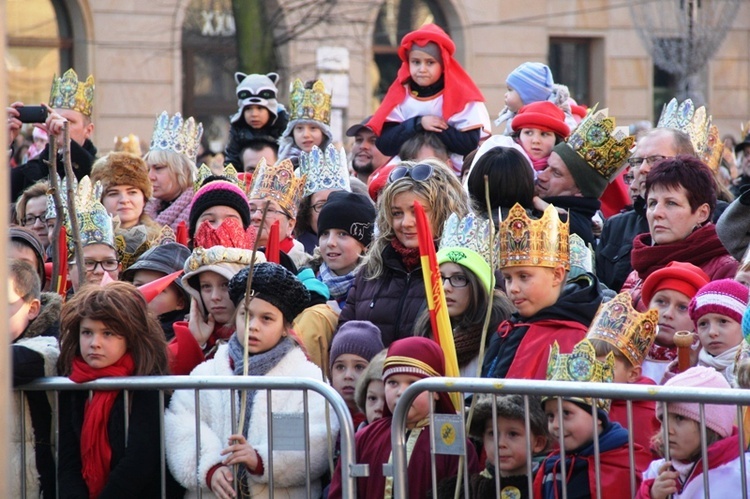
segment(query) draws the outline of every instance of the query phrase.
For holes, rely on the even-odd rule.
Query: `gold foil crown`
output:
[[[719,130],[715,125],[711,125],[709,130],[708,137],[705,149],[700,159],[715,173],[717,172],[720,165],[724,148],[724,144],[719,135]]]
[[[556,340],[552,346],[548,361],[546,379],[552,381],[566,381],[612,383],[614,379],[614,370],[615,360],[614,355],[611,351],[602,362],[597,359],[595,349],[589,340],[585,339],[576,345],[570,354],[561,354]],[[596,407],[608,412],[611,405],[611,399],[596,399]],[[589,397],[565,397],[566,400],[580,401],[590,406],[594,405],[594,399]],[[547,400],[552,397],[543,397],[542,402]]]
[[[330,126],[331,114],[331,95],[326,93],[323,81],[317,80],[312,84],[312,88],[305,88],[305,84],[298,78],[292,83],[290,99],[290,103],[289,122],[305,119],[320,122]]]
[[[676,98],[673,98],[664,108],[657,124],[657,128],[665,128],[678,130],[687,134],[690,139],[697,156],[702,159],[707,147],[712,117],[708,116],[705,107],[702,106],[696,109],[691,99],[687,99],[679,104]]]
[[[89,75],[85,82],[80,82],[76,73],[73,69],[69,69],[59,78],[53,77],[53,79],[49,101],[49,107],[56,108],[68,109],[79,112],[89,118],[92,114],[95,84],[93,76]]]
[[[213,172],[210,167],[205,164],[202,164],[198,170],[193,188],[194,192],[197,192],[202,187],[205,180],[212,176],[216,176],[216,173]],[[233,165],[229,164],[224,167],[221,176],[225,177],[230,182],[240,187],[243,192],[246,192],[245,186],[245,182],[239,178],[238,172],[236,170]]]
[[[499,249],[498,268],[523,266],[544,267],[553,268],[561,265],[568,271],[570,267],[569,242],[569,222],[564,223],[560,221],[559,214],[554,206],[549,205],[539,220],[533,220],[527,215],[525,209],[517,202],[511,209],[507,218],[499,224]]]
[[[622,129],[616,127],[615,117],[608,117],[608,108],[590,113],[580,122],[578,126],[571,134],[566,142],[588,165],[604,178],[609,179],[613,178],[631,154],[631,150],[635,141],[635,137],[629,135]]]
[[[301,199],[306,181],[306,175],[299,177],[295,176],[293,163],[288,158],[273,165],[267,164],[265,158],[261,158],[253,175],[251,192],[248,196],[249,200],[271,198],[277,202],[292,218],[296,218],[297,207]]]
[[[131,133],[131,134],[122,137],[118,136],[115,136],[114,141],[114,151],[121,152],[128,152],[134,154],[138,156],[143,156],[141,148],[140,141],[139,137]]]
[[[586,339],[597,339],[609,343],[619,350],[634,367],[640,366],[643,362],[655,339],[657,333],[658,313],[656,309],[651,309],[641,314],[632,307],[632,298],[629,293],[625,292],[617,295],[614,299],[602,304],[592,322]]]
[[[196,125],[195,119],[191,117],[186,120],[183,119],[180,113],[177,113],[171,118],[165,110],[157,118],[155,122],[153,135],[150,145],[150,150],[172,151],[184,155],[195,162],[197,155],[198,148],[203,132],[203,126],[200,122]]]

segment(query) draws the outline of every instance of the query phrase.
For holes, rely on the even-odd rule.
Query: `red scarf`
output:
[[[395,236],[391,241],[391,245],[401,259],[403,265],[407,272],[410,272],[416,268],[421,263],[420,248],[406,248]]]
[[[119,391],[93,391],[93,397],[86,403],[80,444],[82,468],[82,475],[89,489],[89,496],[93,498],[99,496],[107,483],[111,462],[111,449],[109,444],[107,427],[112,408]],[[92,368],[79,355],[74,359],[72,372],[69,378],[76,383],[82,383],[106,377],[118,377],[129,376],[133,374],[135,366],[131,355],[127,353],[111,366],[102,369]]]

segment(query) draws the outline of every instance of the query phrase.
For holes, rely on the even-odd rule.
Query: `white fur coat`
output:
[[[196,467],[205,498],[216,497],[207,489],[206,478],[208,471],[225,457],[220,455],[221,450],[228,446],[228,437],[232,434],[231,403],[235,404],[237,418],[240,413],[238,397],[232,402],[229,390],[200,391],[200,420],[201,454],[196,464],[195,451],[195,396],[192,390],[175,391],[165,415],[166,455],[172,475],[189,490],[185,497],[196,497]],[[321,488],[320,478],[328,469],[328,441],[324,398],[311,391],[308,396],[310,467],[312,497],[319,497]],[[267,436],[267,396],[265,390],[257,390],[254,396],[248,441],[262,458],[264,475],[250,475],[251,497],[269,497],[268,483],[269,455]],[[273,452],[274,498],[306,497],[305,451],[277,451]],[[299,348],[292,348],[267,375],[272,376],[322,379],[321,370],[307,359]],[[198,366],[192,371],[191,376],[228,376],[234,374],[230,368],[227,345],[222,345],[212,359]],[[272,394],[272,412],[277,413],[301,413],[304,409],[302,391],[281,391]],[[335,442],[340,424],[331,409],[331,440]]]

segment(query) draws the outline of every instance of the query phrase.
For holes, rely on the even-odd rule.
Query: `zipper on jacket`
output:
[[[404,291],[401,296],[399,302],[395,325],[396,326],[394,338],[394,341],[399,338],[400,329],[402,312],[406,296],[409,290],[410,279],[413,271],[406,274],[406,285]],[[421,269],[418,270],[421,272]]]

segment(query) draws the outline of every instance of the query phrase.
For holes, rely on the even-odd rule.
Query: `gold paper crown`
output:
[[[632,298],[628,292],[622,292],[610,301],[602,304],[592,322],[586,339],[597,339],[609,343],[615,347],[628,359],[632,366],[636,367],[641,365],[653,343],[657,334],[658,314],[657,309],[651,309],[643,313],[638,313],[632,306]]]
[[[196,125],[194,118],[183,119],[180,113],[176,113],[171,119],[167,112],[163,111],[157,118],[155,122],[153,135],[150,145],[150,150],[172,151],[184,155],[195,162],[198,148],[203,132],[203,126],[201,122]]]
[[[129,229],[124,229],[119,227],[119,220],[115,219],[115,244],[123,272],[129,268],[144,253],[149,249],[155,246],[176,242],[176,236],[173,229],[169,225],[165,225],[157,232],[153,229],[142,224],[137,225]]]
[[[687,134],[690,139],[697,156],[702,158],[707,145],[711,126],[711,116],[708,116],[705,107],[702,106],[696,109],[691,99],[687,99],[679,104],[675,97],[669,103],[665,105],[657,124],[657,128],[665,128],[678,130]]]
[[[506,219],[499,224],[499,249],[498,268],[522,266],[547,267],[553,268],[562,265],[567,271],[570,267],[569,242],[569,222],[561,223],[557,210],[551,204],[547,207],[539,220],[530,219],[520,204],[516,203],[511,209]]]
[[[93,76],[89,75],[85,82],[79,82],[78,76],[73,69],[69,69],[59,78],[53,77],[53,79],[49,101],[49,107],[56,108],[68,109],[79,112],[89,118],[92,114],[95,84]]]
[[[490,247],[491,224],[488,220],[470,213],[461,219],[453,212],[445,223],[440,242],[439,250],[454,249],[458,251],[470,250],[480,256],[489,267],[492,260],[492,256],[497,254],[499,247],[499,239],[494,237],[494,246]],[[455,261],[452,257],[450,261]]]
[[[142,153],[139,137],[131,133],[128,135],[123,137],[117,136],[114,139],[114,151],[119,152],[127,152],[140,156],[144,155]]]
[[[296,177],[294,173],[294,165],[290,160],[286,159],[273,165],[267,165],[265,158],[261,158],[255,170],[252,180],[252,187],[247,199],[261,199],[270,198],[275,200],[292,218],[296,218],[298,204],[301,199],[307,176]]]
[[[579,124],[566,141],[569,147],[575,152],[594,170],[603,177],[607,179],[613,178],[631,154],[631,150],[636,138],[629,135],[621,129],[617,129],[614,117],[608,117],[608,108],[594,112],[590,112]]]
[[[614,354],[610,352],[604,361],[597,360],[595,349],[588,339],[584,339],[576,345],[570,354],[560,354],[557,340],[553,344],[549,355],[546,379],[552,381],[566,381],[610,383],[614,381]],[[608,412],[611,404],[611,399],[596,399],[597,407]],[[582,402],[590,406],[594,403],[594,399],[587,397],[566,397],[566,400],[570,400]],[[543,397],[542,402],[547,400],[552,397]]]
[[[203,186],[203,182],[208,178],[216,175],[206,164],[202,164],[198,170],[194,184],[194,192],[196,192]],[[231,182],[240,187],[245,193],[245,185],[244,181],[240,179],[236,170],[233,165],[229,164],[225,166],[221,175]]]
[[[324,151],[314,145],[310,153],[302,152],[299,158],[299,164],[298,175],[306,175],[307,180],[304,187],[303,198],[319,191],[331,189],[351,192],[348,167],[344,149],[337,151],[333,144],[329,144]]]
[[[570,264],[571,270],[575,268],[586,273],[594,273],[594,258],[593,253],[580,236],[574,233],[569,235],[569,242]]]
[[[324,123],[326,125],[330,125],[331,113],[331,95],[325,92],[325,87],[322,81],[316,80],[310,89],[306,88],[304,83],[300,79],[296,79],[292,84],[291,88],[289,122],[302,119],[312,120]]]
[[[721,162],[722,155],[724,148],[724,144],[719,135],[719,130],[715,125],[711,125],[705,149],[700,159],[715,173],[717,172]]]

